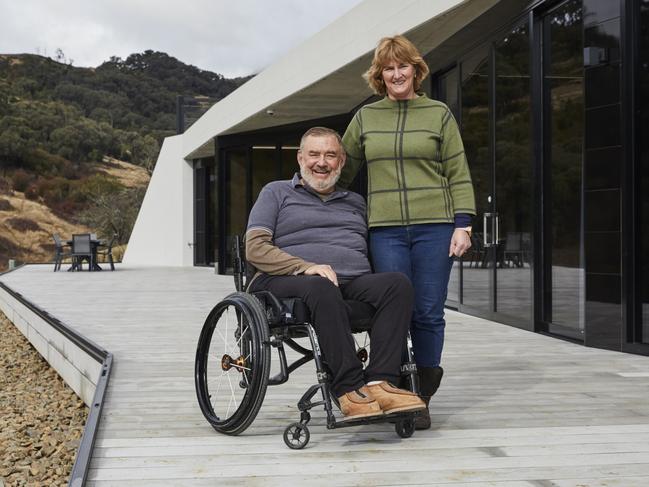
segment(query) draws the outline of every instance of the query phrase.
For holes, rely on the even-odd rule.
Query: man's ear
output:
[[[344,167],[344,166],[346,162],[346,158],[347,156],[345,151],[343,150],[340,157],[341,157],[341,161],[340,166],[341,168]]]

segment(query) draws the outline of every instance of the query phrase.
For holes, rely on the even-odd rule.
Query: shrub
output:
[[[25,197],[30,200],[37,200],[38,198],[38,190],[36,185],[35,184],[31,184],[25,191]]]
[[[61,176],[67,180],[76,180],[80,178],[81,172],[78,167],[69,161],[66,160],[64,164],[60,168],[60,172]]]
[[[144,188],[131,188],[125,189],[117,193],[105,193],[97,196],[85,210],[80,215],[80,221],[88,226],[97,230],[101,234],[108,235],[117,234],[117,244],[127,243],[129,238],[145,193]]]
[[[24,166],[40,174],[61,174],[66,165],[71,163],[68,160],[58,155],[52,154],[40,148],[37,148],[26,152],[26,153],[23,157],[23,162]]]
[[[60,203],[52,207],[50,207],[55,214],[61,218],[69,220],[80,211],[83,206],[82,204],[69,200],[65,200]]]
[[[16,259],[22,255],[22,251],[15,243],[8,239],[0,235],[0,270],[4,270],[7,265],[8,259]]]
[[[0,198],[0,211],[9,211],[15,208],[12,205],[9,200],[2,198]]]
[[[6,222],[8,225],[17,230],[22,232],[27,231],[37,231],[42,228],[34,221],[26,218],[18,217],[12,217],[14,218],[7,219]]]
[[[6,178],[1,176],[0,177],[0,194],[5,194],[9,195],[13,194],[12,186],[12,182]]]
[[[63,178],[59,177],[48,179],[39,179],[36,185],[38,193],[43,199],[48,206],[53,206],[67,199],[70,192],[70,183]]]
[[[13,189],[20,192],[25,192],[33,180],[33,176],[21,169],[17,169],[12,175]]]
[[[123,190],[123,186],[113,177],[102,174],[95,174],[85,179],[80,181],[77,186],[77,190],[88,198],[89,197],[92,199],[100,195],[111,194],[116,194]]]

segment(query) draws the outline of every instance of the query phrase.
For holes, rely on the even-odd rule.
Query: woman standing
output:
[[[420,393],[427,405],[439,386],[443,373],[440,363],[444,339],[444,309],[453,256],[462,256],[470,247],[471,219],[475,212],[473,187],[457,123],[447,105],[417,93],[429,70],[415,46],[402,35],[381,39],[375,51],[372,64],[364,76],[373,91],[385,98],[361,108],[350,123],[342,139],[348,156],[340,181],[344,185],[351,183],[362,164],[368,163],[368,213],[370,251],[375,272],[402,272],[409,277],[415,289],[415,305],[411,326],[411,332],[420,385]],[[430,428],[430,417],[427,410],[417,421],[417,429]]]

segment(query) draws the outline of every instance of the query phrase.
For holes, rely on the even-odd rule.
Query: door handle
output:
[[[488,218],[492,215],[489,213],[484,213],[483,216],[483,243],[484,247],[486,247],[490,246],[490,245],[488,241]]]
[[[485,247],[489,247],[497,245],[500,239],[499,236],[499,216],[497,212],[485,212],[483,215],[483,242]]]

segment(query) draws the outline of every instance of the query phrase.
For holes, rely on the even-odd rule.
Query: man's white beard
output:
[[[330,172],[327,178],[323,180],[317,179],[313,177],[313,172],[309,169],[301,170],[301,176],[309,186],[317,190],[323,191],[331,188],[335,186],[340,177],[342,169],[342,166],[339,166],[335,171]]]

